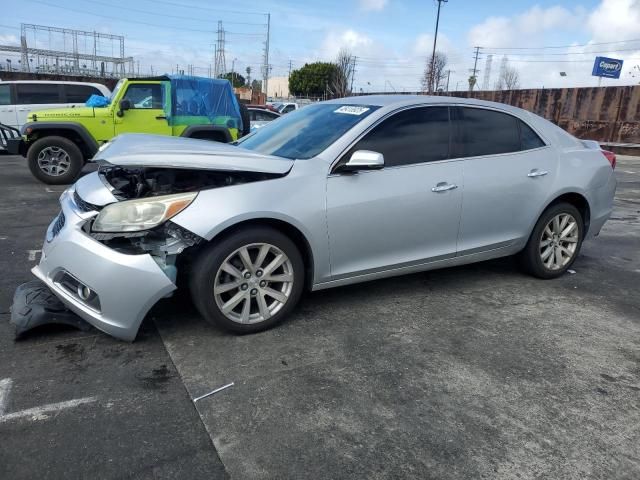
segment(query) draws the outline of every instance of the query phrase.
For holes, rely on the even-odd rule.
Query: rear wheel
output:
[[[39,180],[47,184],[69,184],[73,182],[78,175],[84,165],[84,161],[82,153],[77,145],[72,141],[66,138],[57,136],[46,136],[34,142],[30,147],[27,153],[28,166],[32,174]]]
[[[577,208],[568,203],[559,203],[548,208],[540,217],[525,248],[519,255],[519,260],[525,271],[539,278],[548,279],[559,277],[569,269],[579,254],[584,234],[584,226],[582,217]]]
[[[265,227],[252,227],[237,232],[212,245],[202,253],[194,265],[191,276],[191,293],[195,305],[206,320],[224,329],[238,333],[251,333],[268,329],[283,320],[294,308],[302,293],[304,282],[304,267],[301,255],[294,243],[279,231]]]

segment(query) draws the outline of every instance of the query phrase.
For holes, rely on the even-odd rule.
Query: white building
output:
[[[268,97],[287,98],[289,97],[289,90],[288,83],[289,79],[286,75],[281,77],[270,77],[268,81],[268,88],[267,95]]]

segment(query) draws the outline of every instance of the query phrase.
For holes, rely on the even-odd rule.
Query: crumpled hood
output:
[[[94,108],[86,107],[70,107],[68,108],[56,108],[43,110],[39,110],[32,112],[28,115],[28,121],[34,121],[35,116],[35,121],[56,120],[70,121],[74,119],[81,118],[94,117],[95,115]]]
[[[102,147],[94,156],[94,161],[103,161],[113,165],[125,167],[156,167],[190,169],[215,170],[235,172],[250,172],[274,174],[286,174],[291,168],[295,161],[289,159],[261,154],[232,145],[212,141],[157,135],[135,134],[121,134]]]

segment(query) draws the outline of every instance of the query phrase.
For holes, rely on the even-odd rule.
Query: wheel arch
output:
[[[299,228],[288,222],[280,219],[263,217],[243,220],[228,226],[215,234],[208,242],[209,243],[217,241],[224,237],[231,235],[235,232],[242,229],[255,226],[264,226],[272,228],[281,232],[294,242],[303,258],[305,273],[305,289],[310,290],[313,283],[315,269],[313,251],[310,242],[304,233]]]
[[[545,211],[552,206],[561,203],[568,203],[576,207],[581,214],[584,226],[584,237],[586,237],[589,229],[591,214],[591,209],[587,198],[580,193],[573,191],[563,193],[555,198],[545,206],[541,213]]]
[[[79,124],[59,122],[32,122],[25,125],[22,131],[36,140],[50,136],[58,136],[66,138],[76,144],[82,153],[85,161],[93,157],[98,149],[98,144],[85,127]]]
[[[184,137],[199,139],[204,139],[224,143],[228,143],[233,140],[228,128],[222,126],[212,125],[193,125],[188,127],[182,132],[181,136]]]

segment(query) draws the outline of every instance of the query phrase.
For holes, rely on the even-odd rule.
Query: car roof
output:
[[[444,103],[470,105],[490,107],[511,111],[517,111],[522,110],[515,107],[500,103],[468,98],[444,96],[412,95],[396,95],[367,95],[341,98],[327,101],[326,103],[360,105],[371,105],[383,107],[394,106],[403,107],[401,106],[416,105],[442,104]]]

